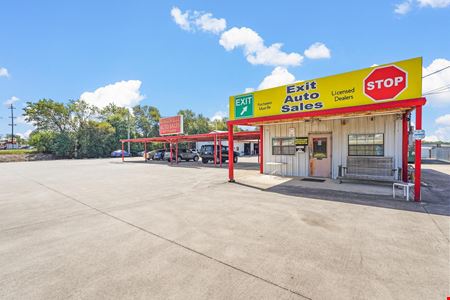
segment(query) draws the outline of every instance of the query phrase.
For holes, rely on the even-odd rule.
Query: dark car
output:
[[[199,153],[204,164],[208,163],[210,161],[214,161],[214,145],[202,145]],[[222,162],[226,162],[228,159],[228,146],[222,146]],[[235,163],[239,162],[238,161],[239,152],[233,151],[234,154],[233,161]],[[220,161],[220,147],[218,144],[216,153],[217,157],[217,161]]]
[[[167,151],[163,149],[160,149],[156,151],[155,152],[153,155],[152,159],[155,160],[163,160],[164,158],[164,153]]]

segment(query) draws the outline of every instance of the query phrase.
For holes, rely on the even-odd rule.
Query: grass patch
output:
[[[11,149],[9,150],[0,150],[0,155],[12,155],[29,154],[34,154],[38,152],[34,149]]]

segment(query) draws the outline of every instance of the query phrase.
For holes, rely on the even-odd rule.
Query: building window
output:
[[[295,155],[296,148],[295,145],[295,138],[273,138],[272,141],[272,154],[275,155]]]
[[[327,158],[327,139],[326,137],[324,138],[313,138],[313,157],[318,159],[322,159]]]
[[[384,156],[384,134],[350,134],[348,137],[348,156]]]

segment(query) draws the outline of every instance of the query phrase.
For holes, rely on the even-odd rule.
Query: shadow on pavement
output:
[[[190,161],[189,162],[183,161],[178,162],[178,164],[175,163],[171,164],[166,161],[160,161],[152,160],[146,162],[142,159],[143,160],[125,160],[124,163],[131,163],[155,165],[165,165],[170,167],[179,168],[193,168],[197,169],[208,168],[220,168],[220,164],[218,162],[216,166],[211,162],[204,164],[200,161],[196,162]],[[239,162],[234,164],[235,169],[252,170],[259,170],[259,164],[252,162],[247,162],[237,161]],[[223,163],[221,167],[228,170],[228,163]],[[122,161],[112,162],[115,163],[122,163]]]
[[[444,162],[427,160],[422,167],[422,197],[423,201],[419,203],[412,201],[408,202],[401,198],[392,199],[393,196],[368,194],[326,189],[298,187],[290,182],[298,179],[292,179],[284,183],[264,189],[259,187],[238,182],[236,184],[268,192],[272,192],[286,195],[304,197],[320,200],[328,201],[332,201],[385,208],[450,216],[450,175],[434,170],[426,168],[426,164],[449,164]],[[193,168],[197,169],[210,168],[220,168],[219,163],[215,167],[213,163],[204,164],[200,162],[182,162],[170,164],[166,161],[125,160],[125,163],[148,164],[164,165],[175,168]],[[250,170],[259,170],[259,164],[252,162],[239,162],[235,165],[235,169]],[[221,168],[225,169],[228,168],[228,163],[224,163]],[[122,163],[120,160],[112,163]]]
[[[319,200],[332,201],[361,205],[401,210],[434,214],[439,215],[450,216],[450,175],[435,170],[427,169],[425,164],[422,170],[422,203],[412,201],[408,202],[401,198],[392,199],[392,196],[382,195],[367,194],[327,189],[311,188],[299,187],[291,182],[297,179],[292,179],[284,183],[265,189],[251,185],[235,182],[240,185],[264,191],[293,196],[305,197]],[[445,164],[441,162],[435,162],[433,163]]]

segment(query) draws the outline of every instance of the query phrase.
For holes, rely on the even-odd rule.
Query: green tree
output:
[[[111,124],[107,122],[97,122],[92,120],[88,120],[84,126],[78,131],[79,139],[79,147],[78,149],[80,158],[89,158],[102,157],[109,156],[110,152],[114,149],[116,143],[115,136],[115,131]]]
[[[137,137],[135,129],[135,120],[133,116],[127,108],[121,107],[114,104],[110,104],[104,108],[100,112],[100,119],[108,123],[113,127],[115,131],[114,135],[115,143],[114,148],[118,150],[121,146],[120,139],[126,139],[128,135],[128,130],[130,130],[130,138]],[[139,150],[139,145],[133,143],[134,151]]]
[[[191,110],[190,109],[186,109],[184,110],[180,110],[177,114],[183,116],[184,129],[184,133],[189,135],[207,133],[211,131],[212,129],[210,125],[210,121],[209,118],[205,117],[201,114],[197,115]]]
[[[211,121],[210,126],[213,130],[226,131],[228,130],[227,125],[227,123],[228,119],[224,117],[225,118],[219,119],[215,119]]]
[[[138,105],[133,108],[133,113],[135,120],[136,129],[137,133],[144,137],[154,137],[159,135],[159,128],[160,112],[156,107],[144,105],[144,106]]]
[[[209,118],[206,117],[201,114],[200,114],[196,116],[194,124],[196,125],[194,127],[195,129],[193,133],[193,134],[197,134],[208,133],[212,131],[214,129],[210,127],[210,122]]]
[[[30,145],[35,147],[37,151],[44,153],[52,153],[52,147],[54,143],[55,137],[58,134],[54,131],[44,130],[34,130],[30,135],[29,139],[29,143]]]
[[[46,130],[55,131],[61,133],[65,132],[70,131],[71,128],[70,111],[68,107],[62,103],[58,103],[51,99],[42,99],[35,103],[29,102],[26,103],[26,107],[24,109],[24,116],[26,121],[32,124],[39,130]]]

